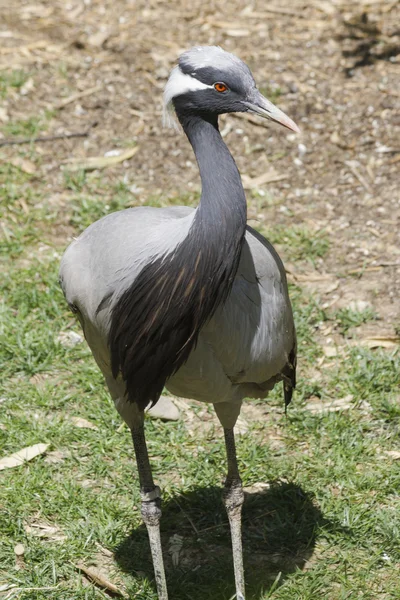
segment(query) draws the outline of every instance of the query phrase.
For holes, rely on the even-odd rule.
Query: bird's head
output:
[[[164,102],[165,114],[167,124],[169,111],[174,108],[179,118],[185,115],[197,114],[211,117],[226,113],[239,112],[247,112],[254,113],[281,124],[291,130],[296,132],[300,131],[296,124],[282,111],[260,93],[248,66],[236,56],[215,46],[202,46],[193,48],[183,53],[179,58],[178,65],[172,70],[164,92]]]

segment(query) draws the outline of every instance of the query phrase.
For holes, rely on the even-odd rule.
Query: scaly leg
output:
[[[245,591],[243,561],[241,525],[241,513],[244,500],[244,495],[242,487],[242,482],[239,474],[237,462],[234,432],[233,428],[229,429],[224,428],[226,450],[227,454],[228,470],[223,497],[229,520],[231,533],[236,591],[236,596],[237,600],[245,600]]]
[[[168,596],[166,582],[161,543],[160,531],[161,503],[160,488],[154,485],[146,444],[144,430],[143,422],[131,429],[132,436],[138,469],[140,483],[141,501],[141,512],[143,520],[147,528],[149,538],[155,576],[158,595],[159,600],[168,600]]]

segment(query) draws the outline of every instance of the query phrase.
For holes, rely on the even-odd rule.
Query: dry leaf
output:
[[[246,29],[231,29],[226,31],[226,35],[230,36],[231,37],[246,37],[250,35],[250,31]]]
[[[366,346],[371,349],[380,347],[382,348],[393,349],[397,347],[400,343],[400,336],[373,336],[371,337],[367,337],[361,340],[355,340],[354,345],[360,345]]]
[[[385,454],[396,460],[400,459],[400,451],[392,450],[387,450],[389,451],[384,451],[384,455]]]
[[[10,590],[17,587],[17,584],[10,583],[0,584],[0,592],[2,592]],[[9,597],[9,596],[10,595],[6,596]]]
[[[271,485],[270,483],[266,482],[257,482],[250,486],[245,486],[243,489],[244,492],[249,494],[254,493],[260,494],[265,493],[270,489]]]
[[[81,428],[85,428],[94,430],[98,430],[98,427],[94,424],[83,418],[74,416],[70,418],[71,421],[76,427]]]
[[[18,168],[22,171],[28,174],[34,175],[37,171],[36,167],[34,163],[28,160],[21,157],[15,157],[7,161],[10,164]]]
[[[242,175],[242,181],[244,189],[249,190],[256,189],[260,187],[265,184],[279,181],[287,179],[288,175],[284,174],[279,174],[275,171],[270,171],[259,176],[255,178],[252,178],[246,175]]]
[[[102,546],[97,542],[96,541],[96,545],[102,554],[108,558],[112,558],[114,556],[113,552]]]
[[[353,407],[353,395],[349,394],[343,398],[330,401],[329,400],[324,402],[319,399],[320,398],[315,397],[315,401],[310,401],[306,404],[305,408],[313,414],[320,414],[326,412],[335,412],[343,410],[347,410]]]
[[[49,452],[44,460],[46,463],[51,464],[56,464],[60,462],[70,455],[69,452],[57,450],[56,450]]]
[[[312,282],[327,281],[331,281],[332,279],[332,275],[326,274],[313,273],[309,272],[311,273],[297,274],[296,275],[296,279],[299,281],[304,282]]]
[[[68,165],[67,169],[72,171],[79,170],[93,170],[106,168],[115,165],[131,158],[138,152],[138,146],[135,146],[116,156],[111,156],[91,157],[84,159],[68,159],[65,161]]]
[[[102,572],[98,568],[94,567],[87,567],[80,563],[76,565],[76,568],[80,570],[88,576],[92,582],[101,587],[109,591],[122,597],[127,597],[126,594],[115,585],[106,578]]]
[[[0,471],[8,468],[12,468],[17,467],[28,461],[29,461],[38,456],[45,453],[50,444],[39,443],[25,448],[24,448],[13,454],[7,457],[0,459]]]
[[[27,533],[35,537],[49,539],[53,541],[63,541],[67,538],[60,530],[57,526],[53,526],[43,522],[34,522],[29,525],[25,525],[24,528]]]

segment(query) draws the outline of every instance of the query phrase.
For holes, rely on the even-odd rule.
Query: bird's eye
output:
[[[228,91],[228,87],[223,83],[222,82],[218,82],[214,84],[214,88],[217,92],[222,93]]]

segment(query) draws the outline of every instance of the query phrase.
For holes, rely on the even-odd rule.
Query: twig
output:
[[[350,270],[345,274],[352,275],[356,275],[360,273],[377,271],[381,269],[381,268],[396,267],[400,266],[400,262],[382,262],[372,266],[368,266],[364,268],[362,267],[357,268],[357,269]]]
[[[0,146],[15,145],[19,145],[31,143],[44,142],[66,139],[84,137],[88,137],[89,134],[92,128],[96,126],[98,122],[94,122],[86,131],[82,132],[59,134],[51,136],[45,136],[33,138],[28,138],[10,139],[0,140]]]
[[[262,11],[258,12],[250,12],[245,15],[247,17],[263,18],[265,12],[267,13],[278,14],[300,18],[307,18],[303,13],[298,11],[294,11],[288,8],[281,7],[274,7],[270,6],[270,7],[263,6]]]
[[[183,514],[187,519],[191,525],[197,536],[199,536],[199,532],[189,515],[186,513],[180,505],[178,501],[174,497],[174,501],[177,505]]]
[[[358,180],[366,190],[367,192],[372,193],[372,191],[371,187],[363,176],[359,172],[357,168],[353,165],[352,161],[344,161],[344,163],[351,171]]]
[[[27,587],[29,588],[15,587],[10,588],[7,590],[7,595],[5,596],[5,600],[11,600],[15,597],[14,594],[22,592],[39,591],[54,591],[58,589],[63,585],[61,583],[55,586],[39,587]]]
[[[56,109],[62,109],[71,103],[81,98],[95,93],[104,89],[100,86],[95,86],[95,87],[87,89],[81,92],[76,93],[61,101],[57,104],[55,106]]]

